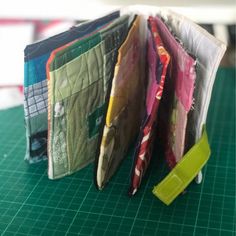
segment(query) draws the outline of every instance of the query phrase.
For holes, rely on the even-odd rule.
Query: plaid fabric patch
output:
[[[48,100],[47,94],[48,90],[47,85],[47,81],[45,80],[43,81],[38,83],[25,88],[24,87],[25,101],[24,105],[25,104],[24,108],[25,112],[25,118],[27,119],[38,115],[43,113],[47,112]]]

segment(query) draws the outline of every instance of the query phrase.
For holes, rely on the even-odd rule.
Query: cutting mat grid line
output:
[[[212,150],[211,158],[203,171],[204,178],[201,186],[193,183],[188,187],[186,192],[180,196],[168,207],[159,201],[151,192],[154,185],[159,182],[168,172],[165,162],[160,155],[157,150],[153,156],[152,164],[149,172],[149,176],[135,197],[129,198],[127,194],[130,177],[130,168],[132,164],[131,155],[126,158],[118,172],[103,191],[98,191],[93,184],[93,168],[92,164],[72,176],[53,181],[47,178],[47,161],[31,165],[24,161],[25,149],[26,144],[23,114],[23,107],[18,107],[0,112],[0,234],[4,236],[13,235],[121,235],[137,236],[142,235],[179,235],[183,236],[194,235],[224,235],[235,236],[235,146],[235,68],[220,68],[217,74],[217,78],[214,87],[207,123],[207,128]]]

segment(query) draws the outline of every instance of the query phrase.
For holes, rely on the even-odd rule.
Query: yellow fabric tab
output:
[[[152,192],[157,197],[167,205],[169,205],[180,193],[184,191],[184,190],[194,178],[206,163],[208,161],[210,154],[210,146],[209,146],[207,134],[205,126],[203,128],[203,132],[202,136],[198,142],[187,152],[181,160],[175,167],[166,177],[162,182],[155,186]]]

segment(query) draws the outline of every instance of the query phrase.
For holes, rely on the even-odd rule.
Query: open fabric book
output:
[[[25,159],[30,163],[34,163],[48,159],[48,178],[57,179],[74,173],[95,160],[94,182],[98,189],[103,189],[117,170],[132,144],[136,144],[132,155],[133,163],[131,167],[130,186],[127,190],[130,196],[134,195],[138,190],[151,160],[155,141],[160,140],[164,149],[165,157],[171,172],[153,189],[153,193],[168,206],[188,185],[200,172],[210,156],[210,148],[208,142],[205,124],[213,85],[217,69],[225,51],[226,46],[189,19],[167,10],[161,11],[151,16],[137,15],[133,13],[120,14],[116,12],[98,19],[81,24],[71,28],[67,31],[42,41],[27,46],[25,50],[25,77],[24,86],[25,104],[24,102],[27,146]]]

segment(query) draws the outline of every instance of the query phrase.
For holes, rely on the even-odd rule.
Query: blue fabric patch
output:
[[[24,69],[24,86],[27,87],[31,85],[35,84],[42,81],[46,79],[46,64],[50,55],[50,53],[48,53],[44,55],[36,58],[29,61],[25,62]]]

